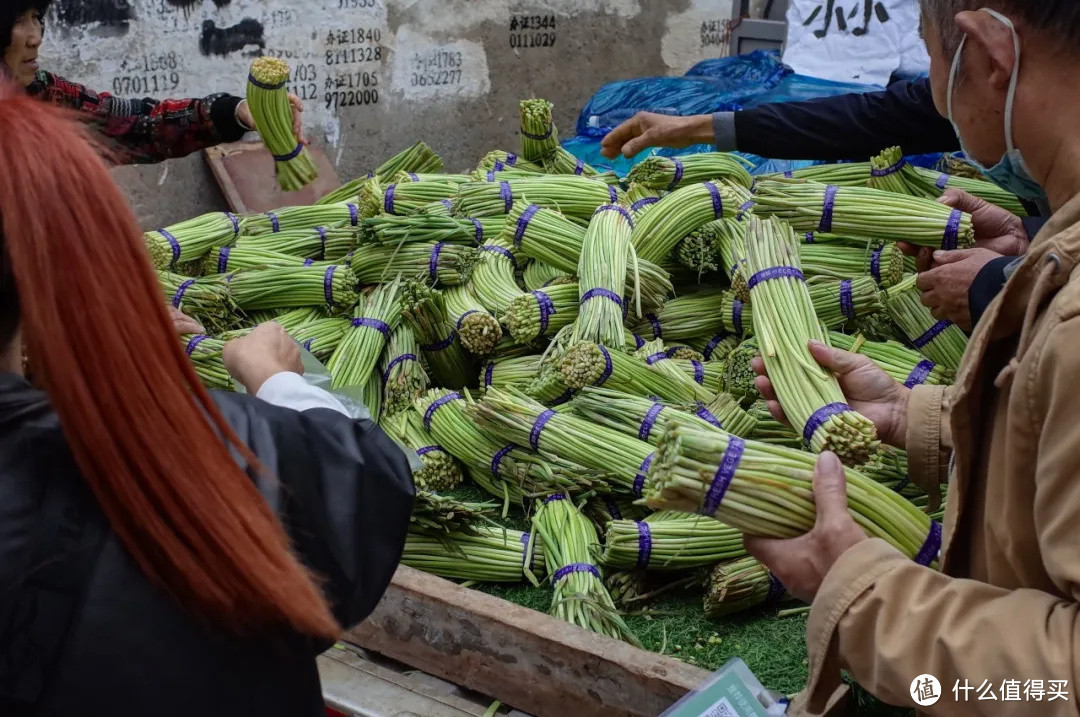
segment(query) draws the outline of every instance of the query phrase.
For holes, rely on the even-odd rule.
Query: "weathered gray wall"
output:
[[[269,53],[285,55],[296,73],[293,89],[307,97],[305,115],[310,137],[325,148],[343,180],[359,175],[419,138],[436,148],[451,169],[469,169],[489,149],[518,147],[518,99],[530,96],[546,97],[556,104],[556,120],[564,135],[572,134],[578,111],[595,89],[607,81],[648,75],[680,73],[699,60],[725,53],[713,30],[731,17],[732,0],[57,0],[42,55],[45,67],[96,89],[140,96],[188,96],[220,91],[243,93],[247,65],[260,46]],[[159,226],[206,211],[223,209],[223,201],[200,155],[151,167],[121,168],[115,172],[145,227]],[[523,15],[555,18],[555,28],[521,31],[544,42],[555,36],[552,47],[511,48],[511,22]],[[329,85],[344,83],[349,74],[369,93],[358,98],[368,104],[328,108]],[[452,74],[434,66],[418,73],[420,65],[450,56]],[[338,43],[343,30],[364,30],[364,37],[351,33],[345,46]],[[352,101],[348,86],[337,89],[337,100]],[[430,86],[420,75],[446,83]]]

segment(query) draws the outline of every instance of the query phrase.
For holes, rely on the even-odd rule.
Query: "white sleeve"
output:
[[[256,394],[257,398],[277,406],[300,411],[322,408],[330,409],[347,416],[351,415],[342,403],[327,391],[309,384],[298,374],[291,372],[279,372],[265,381]]]

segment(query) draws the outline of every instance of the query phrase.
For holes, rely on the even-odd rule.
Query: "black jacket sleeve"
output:
[[[315,409],[302,412],[277,407],[244,395],[217,393],[214,398],[229,423],[267,469],[261,472],[251,471],[261,490],[282,520],[299,556],[317,576],[340,624],[353,626],[369,615],[382,596],[400,560],[415,494],[409,463],[402,450],[371,421],[354,420],[329,409]]]
[[[738,150],[776,159],[849,160],[863,161],[889,147],[899,145],[906,154],[957,151],[961,147],[950,122],[938,114],[933,101],[929,79],[910,82],[896,82],[881,92],[849,94],[800,102],[768,104],[735,113],[735,131]]]

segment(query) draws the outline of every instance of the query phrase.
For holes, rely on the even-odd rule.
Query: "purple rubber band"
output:
[[[736,217],[737,220],[741,220],[747,211],[757,204],[753,200],[749,200],[740,206],[737,212]]]
[[[656,454],[654,451],[646,457],[641,464],[635,477],[632,490],[634,495],[639,498],[642,498],[644,485],[646,478]]]
[[[493,171],[498,172],[504,171],[506,169],[506,165],[500,160],[495,160],[493,167]]]
[[[160,229],[156,232],[168,241],[173,257],[172,264],[175,264],[179,259],[181,255],[181,247],[178,241],[174,235],[165,229]]]
[[[324,279],[324,296],[329,306],[334,306],[335,302],[333,300],[333,286],[332,282],[334,273],[337,267],[336,265],[332,265],[326,268]]]
[[[456,323],[457,329],[461,329],[464,321],[469,315],[481,313],[478,311],[480,310],[472,309],[463,313],[458,319]]]
[[[646,342],[643,337],[636,334],[632,334],[633,338],[634,338],[635,344],[636,349],[639,349],[645,346]]]
[[[906,158],[901,157],[898,162],[883,169],[871,169],[871,176],[877,178],[889,176],[902,170],[907,164]]]
[[[417,455],[422,456],[432,452],[439,451],[445,452],[441,446],[435,445],[428,446],[422,447],[416,450]]]
[[[193,354],[194,350],[204,341],[210,338],[208,335],[202,334],[193,337],[188,342],[185,348],[185,354],[189,357]]]
[[[963,216],[963,212],[958,209],[954,209],[951,213],[944,234],[942,242],[942,249],[949,250],[956,250],[958,243],[959,233]]]
[[[277,216],[274,212],[270,211],[264,214],[270,219],[272,229],[272,233],[276,233],[280,232],[280,225],[279,220]]]
[[[498,478],[499,476],[499,472],[502,459],[506,457],[509,453],[517,447],[516,444],[510,443],[502,448],[494,454],[490,465],[490,469],[492,476]]]
[[[702,353],[707,360],[711,360],[712,355],[715,350],[729,335],[725,333],[721,333],[713,337],[706,346],[705,351]]]
[[[414,182],[418,182],[421,180],[420,179],[417,174],[408,171],[407,175],[413,183]]]
[[[515,165],[518,159],[517,155],[513,153],[508,153],[505,161],[507,165],[511,166]]]
[[[581,159],[577,159],[575,167],[573,174],[580,176],[584,173],[585,165]]]
[[[723,429],[721,421],[707,409],[703,403],[699,403],[694,415],[708,423],[716,428]]]
[[[326,229],[320,226],[315,228],[320,238],[321,245],[321,249],[320,258],[325,259],[327,236]]]
[[[568,402],[573,398],[574,394],[574,390],[568,388],[565,392],[551,402],[551,406],[559,406],[564,404]]]
[[[218,273],[226,273],[231,250],[229,247],[222,247],[219,252],[217,266]]]
[[[948,321],[939,321],[925,333],[921,336],[913,341],[913,346],[919,349],[923,348],[953,324]]]
[[[743,335],[743,330],[742,316],[744,303],[738,299],[733,299],[733,310],[732,312],[733,326],[737,335]]]
[[[470,218],[475,228],[474,239],[475,242],[478,246],[483,244],[483,225],[478,219],[474,218]]]
[[[909,389],[922,384],[928,379],[936,364],[928,359],[924,359],[914,367],[904,384]]]
[[[429,275],[432,281],[436,281],[438,272],[438,265],[440,254],[445,242],[438,242],[433,246],[429,260]]]
[[[350,203],[346,205],[350,213],[350,222],[353,227],[357,226],[359,221],[359,209],[357,205]]]
[[[463,400],[462,394],[456,392],[452,392],[434,401],[426,410],[424,416],[424,426],[427,431],[431,431],[431,421],[436,411],[441,407],[455,400]]]
[[[275,162],[284,162],[289,161],[299,156],[303,149],[303,143],[298,143],[296,147],[292,151],[285,155],[272,155]]]
[[[566,498],[565,494],[561,493],[556,493],[549,496],[544,500],[544,504],[548,504],[553,502],[565,500]]]
[[[811,231],[805,232],[804,243],[809,244],[814,244],[815,242],[814,237],[814,233]]]
[[[313,344],[314,338],[310,338],[305,341],[302,345],[303,349],[309,352],[311,352]]]
[[[394,214],[394,200],[397,184],[391,184],[385,189],[384,200],[384,211],[388,214]]]
[[[752,289],[761,283],[766,281],[784,278],[792,278],[805,282],[805,277],[801,270],[795,267],[789,266],[778,266],[765,269],[751,276],[747,283],[749,289]]]
[[[855,308],[853,303],[852,284],[852,280],[844,280],[840,282],[840,305],[843,315],[850,320],[856,318]]]
[[[456,331],[451,331],[450,335],[446,338],[434,344],[421,345],[420,349],[426,352],[438,352],[449,348],[454,342],[457,337]]]
[[[363,327],[371,328],[377,330],[389,339],[391,331],[390,326],[385,322],[374,318],[362,317],[360,318],[354,318],[351,322],[352,327],[356,328]]]
[[[258,80],[252,75],[249,73],[248,79],[249,83],[261,89],[272,91],[284,87],[285,83],[284,81],[277,84],[272,84],[264,83]]]
[[[550,317],[557,312],[553,302],[547,294],[538,290],[530,293],[536,298],[540,314],[540,335],[546,334],[548,329]]]
[[[618,200],[618,196],[616,188],[612,185],[608,185],[609,196],[611,203],[616,203]]]
[[[571,574],[575,573],[584,572],[589,573],[599,579],[601,577],[598,569],[594,565],[585,563],[574,563],[561,568],[554,573],[552,582],[556,583]]]
[[[882,283],[881,273],[881,258],[884,247],[882,246],[872,253],[870,267],[872,276],[879,285]]]
[[[646,358],[646,362],[648,365],[652,365],[662,360],[667,360],[669,358],[666,352],[659,352],[651,355]]]
[[[668,191],[672,191],[676,189],[684,176],[684,166],[682,162],[676,158],[672,158],[675,168],[674,177],[668,188]]]
[[[653,403],[643,420],[639,430],[639,439],[643,441],[647,441],[659,415],[664,410],[665,406],[659,403]]]
[[[493,374],[496,366],[495,362],[489,362],[485,368],[484,377],[484,387],[486,388],[491,386],[493,382]]]
[[[851,408],[846,404],[841,402],[837,402],[822,407],[815,411],[809,419],[804,427],[803,434],[804,441],[809,445],[817,430],[822,427],[827,420],[832,417],[846,412],[850,412]]]
[[[516,247],[520,247],[529,223],[541,208],[535,204],[531,204],[522,213],[517,222],[516,229],[513,242]]]
[[[609,513],[614,520],[622,520],[623,517],[616,503],[609,497],[606,496],[603,498],[605,506],[608,510]]]
[[[634,227],[632,216],[628,210],[620,205],[610,204],[601,206],[593,213],[595,215],[605,211],[615,211],[624,216],[630,225],[631,229]]]
[[[706,182],[705,185],[710,193],[712,200],[714,214],[714,218],[719,219],[723,217],[723,204],[721,195],[718,187],[711,182]]]
[[[448,213],[453,211],[453,202],[449,199],[445,198],[438,201],[442,205],[447,209]]]
[[[636,565],[637,569],[645,569],[648,565],[650,558],[652,544],[650,527],[645,521],[636,521],[638,532],[638,557]]]
[[[523,548],[522,565],[523,569],[527,568],[531,570],[533,566],[533,560],[536,555],[530,555],[527,551],[530,538],[530,532],[524,532],[520,539],[521,544]]]
[[[383,373],[383,379],[384,383],[389,381],[389,378],[392,371],[396,366],[407,361],[417,361],[417,356],[411,353],[407,353],[398,356],[391,360]]]
[[[545,140],[552,136],[554,129],[553,124],[549,124],[545,134],[539,135],[531,134],[522,130],[521,133],[524,137],[534,140],[539,141]]]
[[[238,217],[234,214],[227,211],[223,212],[227,218],[231,221],[234,231],[234,238],[239,235],[240,231],[240,222]]]
[[[631,204],[631,211],[635,213],[641,210],[644,207],[659,202],[659,198],[655,197],[645,197]]]
[[[188,279],[179,286],[172,299],[172,304],[174,308],[179,309],[181,302],[186,291],[195,283],[195,279]]]
[[[691,359],[691,363],[694,369],[694,381],[700,385],[704,385],[705,377],[705,368],[702,362],[695,359]]]
[[[493,183],[497,181],[496,176],[496,171],[488,171],[486,174],[486,179],[488,183]]]
[[[617,294],[604,288],[595,288],[589,290],[582,295],[579,303],[583,305],[589,300],[593,298],[600,297],[605,298],[615,303],[620,307],[623,307],[623,299]]]
[[[512,252],[505,248],[496,245],[486,244],[479,247],[480,250],[499,254],[509,259],[513,264],[515,270],[517,270],[518,266],[516,259]]]
[[[818,231],[824,233],[829,233],[832,229],[833,218],[835,202],[839,187],[835,185],[828,185],[825,190],[821,219],[819,226]]]
[[[315,260],[311,258],[304,259],[303,266],[307,267],[312,266],[315,262]]]
[[[943,173],[938,177],[936,184],[937,188],[943,191],[947,186],[950,179],[950,175]]]
[[[788,179],[792,179],[793,177],[793,171],[788,170],[790,171],[785,171],[783,174],[784,177]]]
[[[662,339],[662,327],[657,316],[653,313],[649,313],[644,316],[650,323],[654,335],[654,339]]]
[[[553,410],[546,410],[539,414],[530,432],[530,444],[533,450],[539,451],[539,441],[544,428],[547,424],[556,414]]]
[[[746,444],[742,439],[735,436],[729,436],[728,444],[716,473],[705,497],[702,510],[703,515],[712,516],[720,506],[739,465]]]
[[[786,588],[780,580],[771,572],[769,574],[769,589],[765,601],[766,604],[773,604],[780,601],[787,592]]]
[[[504,181],[500,185],[500,197],[504,200],[505,213],[508,213],[512,210],[513,200],[512,190],[508,182]]]
[[[940,551],[942,540],[942,525],[936,521],[932,521],[927,539],[914,559],[916,563],[928,567],[937,557]]]
[[[593,385],[600,388],[611,376],[613,371],[613,364],[611,356],[606,347],[599,345],[599,347],[605,360],[605,368],[600,378]]]

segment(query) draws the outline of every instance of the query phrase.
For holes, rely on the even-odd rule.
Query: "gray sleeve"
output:
[[[713,114],[713,121],[714,143],[717,151],[733,151],[737,149],[736,134],[735,116],[733,112],[718,112]]]

